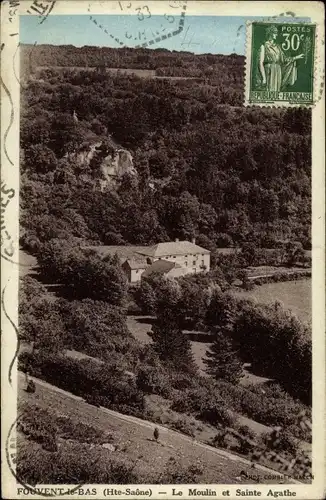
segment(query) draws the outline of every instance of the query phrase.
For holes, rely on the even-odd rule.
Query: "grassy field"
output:
[[[260,286],[256,286],[253,290],[249,291],[240,290],[235,293],[239,296],[255,298],[259,303],[269,304],[279,300],[283,304],[284,308],[291,310],[299,319],[305,322],[310,322],[312,317],[311,292],[311,279],[303,279],[303,280],[283,282],[271,283],[265,284]]]

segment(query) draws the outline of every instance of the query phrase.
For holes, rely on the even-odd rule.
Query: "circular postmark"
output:
[[[7,186],[5,182],[1,181],[1,253],[4,258],[10,259],[14,254],[15,248],[13,243],[13,239],[6,224],[5,216],[10,204],[10,201],[14,198],[16,193],[14,189]],[[10,124],[5,134],[5,138],[4,147],[6,143],[6,135],[10,128],[11,124]],[[8,160],[12,163],[10,159],[7,154]],[[6,155],[6,149],[5,152]]]
[[[42,24],[47,18],[50,14],[53,9],[56,2],[56,0],[33,0],[28,9],[27,8],[27,13],[30,14],[37,15],[39,18],[39,24]]]
[[[61,487],[60,485],[56,485],[53,487],[45,487],[29,484],[22,478],[17,470],[17,466],[19,459],[17,449],[17,428],[22,420],[22,414],[20,414],[10,426],[5,445],[5,454],[8,467],[11,473],[15,479],[17,484],[17,490],[18,494],[26,495],[27,494],[38,495],[45,498],[54,498],[58,496],[70,495],[78,491],[84,484],[84,482],[70,487]]]
[[[183,31],[187,7],[187,0],[168,0],[162,3],[164,6],[164,13],[160,15],[154,15],[150,3],[140,6],[138,2],[123,0],[117,2],[119,15],[124,17],[124,21],[123,30],[120,25],[115,27],[113,23],[111,27],[105,26],[105,20],[101,20],[101,16],[93,14],[89,3],[88,9],[90,21],[105,33],[121,47],[140,48],[145,48],[150,47],[160,42],[171,38],[178,35]]]

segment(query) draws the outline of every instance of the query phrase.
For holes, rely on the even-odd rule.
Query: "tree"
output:
[[[256,243],[247,242],[242,245],[241,252],[241,256],[244,260],[246,266],[250,266],[257,265],[257,258],[259,254]]]
[[[85,138],[85,131],[81,125],[75,123],[71,114],[66,113],[62,113],[54,116],[51,124],[50,143],[49,143],[57,158],[61,158],[67,153],[72,153],[81,146]]]
[[[71,286],[79,297],[88,297],[97,300],[103,300],[115,305],[124,305],[126,300],[127,286],[126,278],[119,263],[112,257],[104,262],[97,254],[90,253],[87,255],[80,255],[72,254],[68,261],[69,269],[65,279],[66,284]]]
[[[154,345],[154,349],[162,361],[174,369],[191,373],[196,373],[196,367],[192,352],[190,341],[178,326],[173,317],[167,317],[164,312],[159,314],[158,315],[156,321],[152,327],[152,338]]]
[[[242,363],[239,359],[236,351],[233,347],[231,339],[226,336],[220,329],[215,329],[213,342],[206,352],[207,357],[204,361],[207,367],[207,373],[216,379],[223,379],[234,384],[238,383],[242,375]]]
[[[232,331],[232,336],[239,348],[243,360],[251,363],[253,368],[257,373],[277,380],[287,391],[308,403],[310,402],[312,386],[311,381],[312,368],[311,361],[311,333],[308,327],[300,322],[290,311],[284,310],[281,304],[277,302],[273,305],[259,305],[249,302],[243,302],[242,307],[238,309],[238,313]]]
[[[39,262],[42,272],[56,281],[67,286],[75,297],[82,298],[89,298],[106,301],[114,305],[120,306],[125,304],[127,289],[127,285],[126,278],[120,266],[119,259],[109,256],[104,261],[92,250],[84,250],[79,246],[72,246],[74,240],[69,241],[53,239],[44,245],[39,256]]]
[[[303,246],[301,242],[289,242],[286,247],[286,265],[290,267],[296,265],[294,264],[302,263],[304,260],[305,254],[303,248]]]
[[[235,321],[237,310],[237,301],[233,295],[229,293],[224,293],[218,288],[214,288],[212,291],[205,318],[206,324],[210,327],[218,327],[221,331],[225,332],[229,332],[232,330],[234,321]]]
[[[50,171],[52,171],[56,168],[57,164],[57,160],[55,155],[53,151],[44,144],[33,144],[25,149],[25,154],[24,161],[25,167],[29,168],[32,172],[36,172],[41,174],[45,174]]]
[[[109,350],[110,354],[115,350],[120,352],[127,351],[132,351],[132,344],[137,342],[131,335],[127,328],[125,311],[120,307],[109,305],[103,301],[98,301],[90,299],[67,301],[64,300],[60,301],[60,312],[64,322],[66,333],[65,340],[67,347],[77,350],[96,357],[105,357]],[[114,364],[113,357],[111,356],[111,364]]]
[[[33,348],[44,350],[42,351],[56,352],[61,350],[64,344],[65,332],[63,321],[56,303],[49,296],[45,287],[32,278],[27,276],[20,282],[19,319],[19,329],[20,339],[33,345]]]
[[[156,308],[156,294],[154,288],[146,278],[142,278],[141,282],[136,288],[134,294],[134,298],[136,303],[140,308],[143,314],[147,315],[151,315],[155,314]]]
[[[195,283],[192,275],[179,280],[182,295],[179,302],[178,310],[178,314],[185,327],[189,325],[190,327],[194,328],[202,323],[205,317],[207,306],[206,302],[207,300],[207,294],[205,288],[205,283]]]

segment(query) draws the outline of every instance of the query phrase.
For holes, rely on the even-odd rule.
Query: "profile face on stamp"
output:
[[[272,24],[266,23],[252,23],[251,30],[251,55],[250,102],[258,102],[287,101],[291,103],[308,103],[313,101],[313,79],[315,25],[287,23]]]

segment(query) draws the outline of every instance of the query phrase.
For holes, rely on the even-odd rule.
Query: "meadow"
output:
[[[304,280],[270,283],[255,287],[254,289],[250,291],[240,290],[235,292],[238,296],[251,297],[255,298],[259,303],[269,304],[279,300],[285,308],[290,310],[302,321],[307,322],[311,322],[312,316],[311,291],[311,279],[304,279]]]

